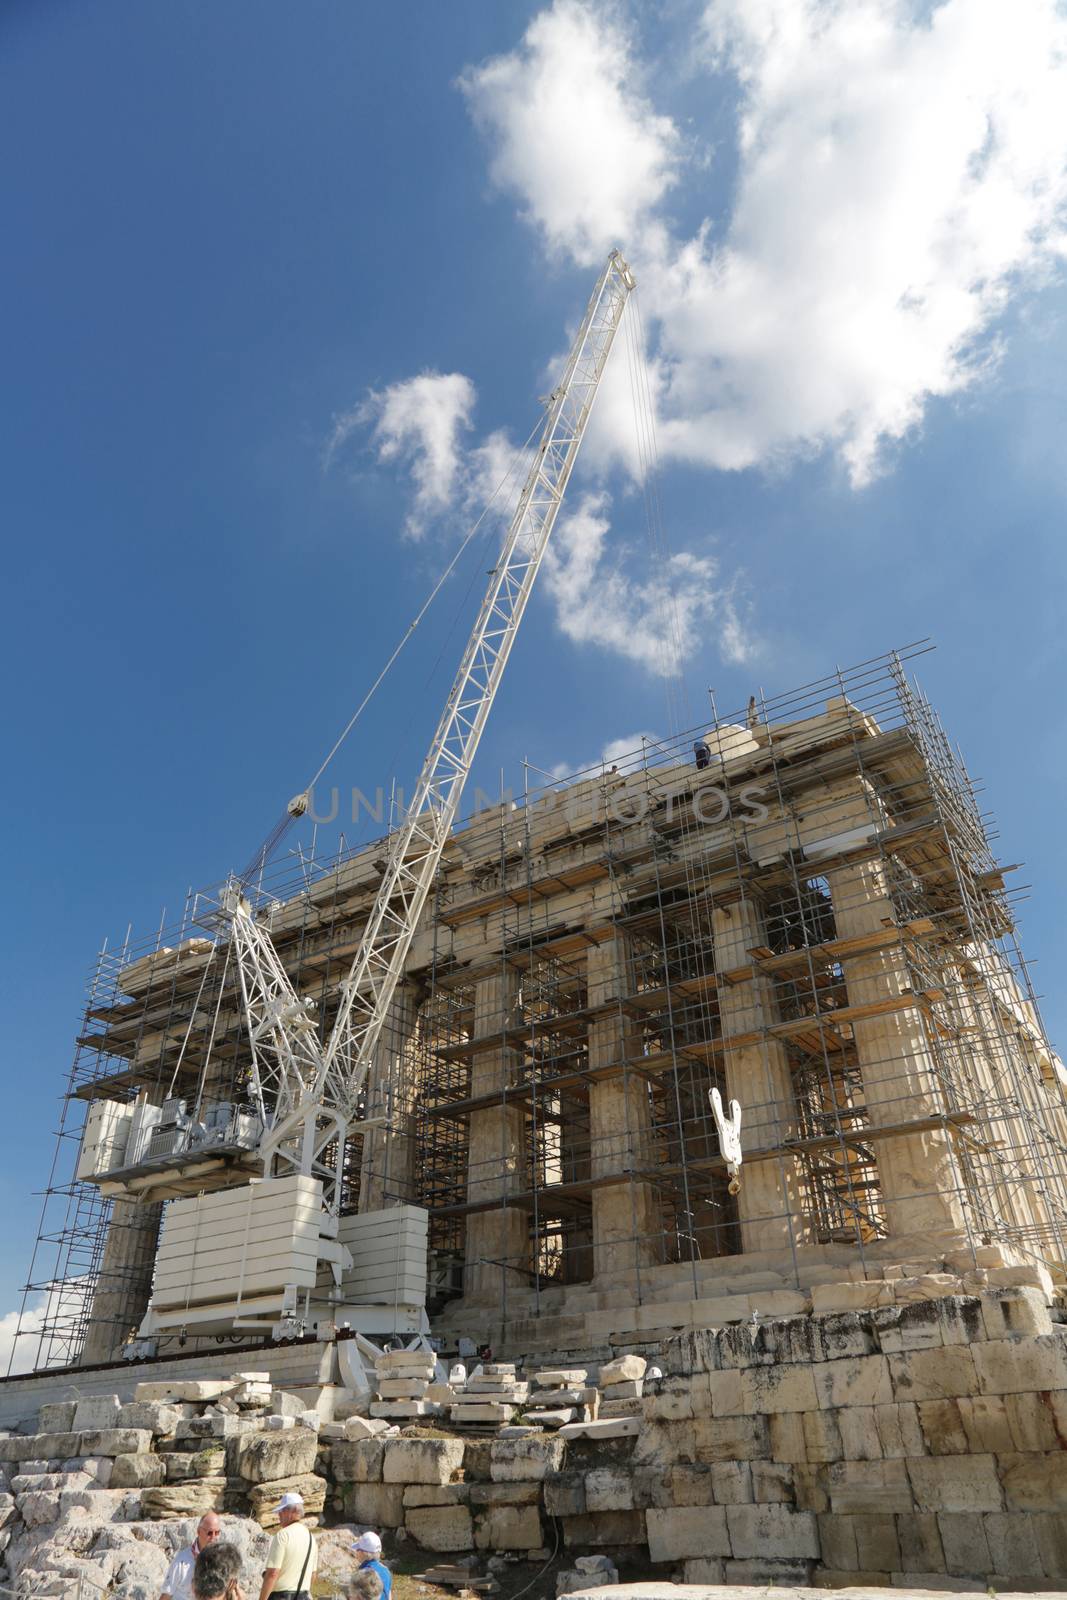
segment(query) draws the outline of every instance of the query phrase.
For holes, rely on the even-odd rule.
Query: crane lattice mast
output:
[[[340,1005],[328,1040],[321,1042],[313,1004],[298,997],[267,929],[234,881],[224,895],[253,1055],[252,1090],[266,1129],[260,1147],[266,1176],[292,1170],[322,1179],[327,1209],[339,1210],[345,1143],[358,1109],[365,1078],[459,806],[464,786],[548,543],[634,281],[625,260],[615,250],[601,273],[572,347],[562,379],[548,400],[546,418],[529,472],[405,818],[390,837],[387,865],[350,971],[341,985]]]

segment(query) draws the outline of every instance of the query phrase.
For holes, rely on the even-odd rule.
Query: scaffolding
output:
[[[972,782],[932,708],[905,672],[915,646],[746,706],[611,763],[538,786],[526,766],[521,794],[481,806],[454,832],[366,1088],[368,1112],[386,1120],[347,1151],[345,1209],[414,1202],[430,1212],[431,1308],[442,1319],[488,1307],[505,1324],[611,1288],[640,1303],[676,1290],[692,1299],[723,1293],[744,1269],[787,1287],[811,1284],[842,1251],[888,1268],[995,1241],[1062,1280],[1067,1259],[1067,1105],[1063,1067],[1048,1043],[1017,939],[1009,868],[997,866]],[[121,1344],[145,1275],[143,1248],[128,1261],[113,1237],[132,1226],[153,1237],[164,1195],[115,1213],[96,1187],[74,1179],[83,1105],[103,1097],[243,1105],[249,1056],[233,970],[213,919],[216,896],[190,893],[178,927],[99,959],[72,1070],[27,1295],[45,1295],[36,1365],[68,1364]],[[314,998],[327,1031],[382,869],[381,842],[320,859],[302,851],[262,875],[255,894],[298,993]],[[746,1154],[741,1194],[732,1195],[709,1101],[710,1089],[741,1100]],[[247,1178],[238,1159],[209,1183]]]

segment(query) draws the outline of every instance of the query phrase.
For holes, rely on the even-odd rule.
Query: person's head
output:
[[[372,1531],[366,1531],[359,1536],[352,1547],[353,1552],[359,1557],[361,1568],[369,1562],[380,1559],[382,1552],[382,1541],[378,1534]]]
[[[194,1600],[227,1600],[233,1593],[239,1579],[241,1567],[241,1557],[236,1545],[215,1541],[203,1548],[197,1556],[193,1572],[192,1585]]]
[[[349,1600],[379,1600],[383,1593],[384,1586],[380,1575],[368,1566],[358,1571],[349,1582]]]
[[[300,1520],[304,1514],[304,1500],[300,1494],[293,1492],[286,1492],[274,1508],[282,1528],[286,1527]]]
[[[197,1527],[196,1540],[198,1550],[202,1551],[219,1539],[222,1531],[220,1518],[216,1512],[208,1512],[200,1520]]]

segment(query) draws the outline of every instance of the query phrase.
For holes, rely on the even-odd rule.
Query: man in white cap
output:
[[[294,1492],[287,1492],[273,1509],[281,1526],[269,1545],[259,1600],[310,1600],[310,1593],[317,1564],[317,1546],[309,1528],[303,1523],[304,1503],[302,1496]]]
[[[371,1530],[361,1534],[351,1548],[360,1558],[360,1570],[369,1569],[376,1573],[382,1583],[382,1600],[390,1600],[392,1581],[392,1575],[389,1569],[381,1560],[383,1546],[379,1535]]]

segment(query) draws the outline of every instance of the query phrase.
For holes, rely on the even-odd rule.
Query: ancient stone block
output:
[[[1007,1446],[1001,1444],[998,1449],[1008,1452],[1040,1452],[1060,1449],[1061,1442],[1050,1396],[1046,1393],[1031,1393],[1010,1394],[1000,1398],[1011,1441]],[[990,1405],[996,1397],[989,1397],[985,1402]]]
[[[624,1355],[604,1364],[600,1369],[598,1377],[599,1386],[604,1389],[624,1381],[635,1381],[643,1378],[647,1367],[646,1358],[635,1355]]]
[[[724,1581],[729,1586],[785,1588],[802,1588],[810,1586],[813,1563],[809,1560],[762,1557],[740,1560],[727,1560],[724,1564]]]
[[[577,1474],[555,1474],[544,1478],[544,1501],[546,1514],[555,1517],[575,1517],[585,1513],[585,1489],[584,1476]]]
[[[58,1521],[60,1513],[60,1492],[56,1490],[33,1490],[16,1497],[19,1513],[28,1527],[33,1527]]]
[[[541,1549],[544,1541],[538,1506],[505,1504],[487,1507],[476,1519],[474,1533],[474,1545],[480,1549],[513,1550],[526,1550]]]
[[[428,1385],[427,1380],[420,1378],[398,1378],[394,1379],[379,1379],[377,1386],[379,1397],[384,1400],[420,1400],[425,1398]]]
[[[634,1506],[631,1472],[608,1467],[598,1467],[589,1471],[586,1476],[586,1510],[591,1513],[632,1510]]]
[[[678,1508],[650,1508],[645,1514],[650,1559],[654,1562],[674,1561],[697,1557],[725,1557],[733,1553],[726,1522],[727,1510],[740,1510],[745,1508],[700,1507]]]
[[[869,1313],[861,1316],[853,1312],[847,1312],[822,1316],[817,1319],[824,1359],[834,1360],[871,1355],[879,1352]]]
[[[729,1535],[734,1556],[741,1559],[762,1559],[817,1558],[819,1553],[818,1527],[813,1513],[795,1511],[785,1505],[769,1504],[765,1505],[731,1506],[725,1508]]]
[[[683,1581],[686,1585],[719,1586],[724,1583],[724,1562],[720,1559],[697,1558],[683,1562]]]
[[[663,1365],[666,1373],[676,1375],[684,1375],[710,1372],[718,1369],[720,1362],[718,1339],[715,1329],[701,1328],[685,1331],[666,1340],[663,1346]]]
[[[772,1460],[794,1464],[807,1462],[807,1448],[805,1440],[803,1417],[801,1413],[788,1413],[780,1415],[771,1415],[769,1419],[771,1454]]]
[[[918,1408],[921,1428],[928,1452],[936,1455],[969,1453],[970,1448],[969,1441],[963,1426],[958,1402],[954,1398],[920,1402]]]
[[[814,1463],[837,1461],[843,1457],[843,1448],[836,1412],[823,1412],[803,1413],[804,1434],[808,1461]]]
[[[555,1388],[584,1387],[588,1379],[588,1369],[582,1367],[570,1368],[540,1369],[533,1374],[533,1381],[538,1387]]]
[[[829,1464],[827,1471],[827,1485],[832,1511],[839,1514],[860,1513],[894,1513],[912,1511],[914,1503],[906,1462],[901,1459],[868,1462],[840,1462]]]
[[[859,1559],[855,1533],[856,1517],[833,1514],[822,1514],[817,1517],[822,1565],[830,1569],[852,1573],[859,1569]]]
[[[888,1358],[893,1383],[894,1399],[921,1401],[978,1394],[978,1382],[970,1349],[962,1346],[946,1346],[940,1349],[913,1352]]]
[[[943,1322],[938,1306],[930,1301],[913,1304],[882,1307],[871,1313],[871,1330],[881,1352],[886,1355],[903,1353],[914,1350],[940,1347],[943,1343]]]
[[[880,1437],[875,1418],[875,1407],[849,1407],[835,1413],[841,1438],[843,1458],[853,1460],[870,1460],[881,1459],[883,1455]]]
[[[226,1487],[225,1477],[202,1479],[182,1484],[170,1484],[145,1489],[141,1495],[142,1514],[148,1519],[163,1519],[177,1517],[200,1518],[206,1511],[223,1509]]]
[[[698,1419],[692,1426],[696,1461],[707,1463],[770,1458],[770,1433],[767,1418],[763,1416],[740,1416],[718,1419]]]
[[[986,1538],[984,1518],[977,1513],[939,1513],[938,1520],[947,1571],[960,1576],[986,1577],[994,1570]]]
[[[815,1377],[815,1373],[832,1371],[835,1363],[819,1368],[789,1365],[778,1368],[751,1367],[741,1370],[741,1409],[744,1414],[774,1414],[813,1411],[819,1408]]]
[[[372,1402],[369,1408],[371,1417],[378,1419],[406,1421],[434,1415],[437,1408],[428,1400],[381,1400]],[[506,1412],[499,1408],[477,1407],[472,1405],[469,1409],[473,1412],[483,1410],[487,1413],[484,1418],[471,1416],[470,1420],[501,1420],[512,1414],[512,1408],[507,1408]]]
[[[988,1340],[1001,1341],[1011,1337],[1037,1337],[1050,1335],[1054,1329],[1044,1291],[1035,1288],[1019,1287],[981,1295],[980,1301],[985,1333]]]
[[[463,1482],[441,1485],[412,1484],[404,1487],[403,1504],[406,1512],[413,1508],[449,1506],[470,1503],[477,1493],[485,1491],[489,1486],[468,1484]]]
[[[909,1395],[895,1396],[889,1375],[888,1360],[883,1354],[828,1362],[812,1369],[819,1405],[824,1409],[889,1403],[897,1398],[913,1398]]]
[[[862,1280],[858,1282],[847,1281],[835,1284],[813,1285],[811,1292],[813,1314],[858,1312],[894,1304],[893,1285],[883,1280]]]
[[[457,1476],[463,1463],[464,1449],[463,1441],[454,1439],[397,1439],[384,1441],[383,1479],[384,1483],[447,1483]]]
[[[1004,1492],[1004,1503],[1009,1510],[1042,1512],[1047,1511],[1067,1512],[1067,1454],[1061,1451],[1049,1453],[1019,1453],[999,1456],[998,1461]],[[981,1509],[996,1510],[1000,1506],[988,1506]]]
[[[376,1483],[382,1480],[385,1440],[369,1438],[365,1439],[338,1441],[331,1446],[331,1465],[334,1478],[340,1482]]]
[[[179,1421],[184,1420],[182,1411],[178,1406],[160,1402],[138,1402],[134,1401],[119,1407],[115,1427],[150,1431],[153,1435],[166,1436],[174,1434]]]
[[[71,1431],[86,1432],[115,1428],[121,1405],[118,1395],[92,1396],[79,1399],[76,1403]]]
[[[253,1484],[272,1482],[285,1478],[311,1472],[314,1467],[318,1448],[317,1436],[311,1430],[295,1429],[286,1432],[253,1434],[240,1437],[229,1457],[234,1474]]]
[[[721,1505],[753,1503],[752,1467],[748,1461],[725,1461],[714,1464],[708,1469],[714,1502]]]
[[[345,1419],[343,1426],[345,1438],[351,1441],[355,1441],[378,1438],[388,1431],[389,1424],[386,1419],[368,1418],[354,1415]]]
[[[444,1493],[448,1490],[463,1489],[473,1508],[484,1508],[492,1505],[513,1504],[540,1504],[543,1483],[536,1481],[526,1483],[515,1481],[511,1482],[449,1485],[435,1492]],[[412,1503],[408,1497],[414,1490],[406,1490],[405,1505]]]
[[[371,1528],[397,1528],[403,1524],[405,1513],[403,1504],[404,1486],[399,1484],[367,1483],[354,1482],[345,1486],[343,1499],[346,1519]]]
[[[1016,1448],[1008,1419],[1005,1397],[993,1396],[978,1396],[970,1398],[962,1397],[957,1401],[961,1423],[971,1452],[996,1454]]]
[[[941,1328],[942,1342],[946,1345],[958,1344],[969,1345],[986,1338],[980,1302],[976,1297],[961,1296],[941,1299],[931,1303],[935,1306]]]
[[[940,1512],[997,1511],[1004,1507],[994,1457],[987,1455],[971,1456],[945,1456],[908,1459],[907,1466],[917,1509]]]
[[[796,1464],[793,1469],[794,1492],[796,1508],[820,1513],[828,1511],[830,1506],[828,1490],[828,1466],[821,1464]]]
[[[109,1428],[83,1433],[81,1437],[82,1454],[91,1455],[116,1456],[120,1454],[148,1453],[152,1445],[152,1433],[146,1429]]]
[[[974,1345],[973,1357],[981,1392],[985,1394],[1002,1394],[1067,1388],[1067,1328],[1047,1336],[1017,1341],[990,1341]]]
[[[711,1505],[715,1498],[712,1485],[712,1468],[705,1465],[677,1464],[661,1472],[641,1467],[630,1469],[635,1508]]]
[[[1067,1520],[1060,1515],[1038,1515],[1033,1517],[1032,1522],[1044,1571],[1050,1579],[1067,1579]]]
[[[40,1409],[38,1420],[38,1432],[43,1433],[67,1433],[73,1431],[73,1422],[76,1406],[76,1401],[65,1401],[45,1404]]]
[[[138,1383],[134,1391],[134,1401],[194,1401],[208,1402],[228,1393],[236,1386],[233,1380],[202,1380],[174,1379],[167,1381],[150,1381]]]
[[[422,1548],[437,1552],[466,1551],[474,1547],[474,1529],[469,1508],[465,1505],[414,1507],[405,1512],[405,1525],[409,1533]]]
[[[205,1440],[209,1438],[231,1438],[243,1433],[255,1432],[259,1425],[254,1418],[229,1413],[209,1412],[201,1416],[181,1419],[175,1426],[174,1437],[176,1441],[189,1440]],[[276,1419],[268,1419],[268,1425]]]
[[[945,1572],[945,1563],[936,1514],[923,1512],[896,1516],[896,1523],[901,1552],[901,1568],[906,1573]]]
[[[284,1494],[292,1492],[301,1494],[308,1515],[317,1515],[324,1509],[327,1486],[325,1479],[315,1474],[304,1473],[295,1475],[270,1483],[253,1484],[249,1489],[248,1497],[251,1516],[263,1527],[273,1528],[279,1524],[274,1508]]]
[[[154,1454],[118,1454],[113,1459],[113,1468],[110,1484],[111,1489],[155,1487],[164,1483],[166,1479],[165,1464],[161,1456]]]
[[[644,1518],[629,1512],[604,1512],[567,1517],[563,1519],[564,1544],[571,1547],[602,1546],[615,1552],[628,1545],[642,1546],[644,1542]],[[599,1580],[594,1576],[589,1583],[595,1586]]]
[[[883,1456],[887,1458],[902,1458],[923,1453],[924,1445],[916,1404],[906,1402],[896,1402],[891,1405],[878,1406],[874,1408],[875,1423]]]
[[[868,1513],[857,1515],[850,1519],[854,1525],[859,1570],[890,1572],[899,1571],[901,1558],[895,1516],[885,1513]]]
[[[1035,1527],[1041,1519],[1022,1513],[985,1513],[982,1518],[989,1557],[989,1573],[1016,1580],[1043,1577],[1044,1570]],[[1053,1577],[1061,1574],[1049,1573]]]
[[[559,1471],[564,1460],[565,1446],[561,1437],[533,1437],[509,1440],[494,1440],[490,1454],[490,1475],[493,1481],[538,1480]],[[624,1425],[626,1418],[608,1426],[619,1427]]]
[[[794,1499],[792,1467],[770,1461],[754,1461],[751,1465],[752,1495],[756,1504],[769,1503],[792,1504]]]
[[[451,1419],[455,1422],[509,1422],[515,1415],[515,1405],[503,1405],[495,1400],[477,1400],[463,1400],[451,1408]],[[389,1411],[384,1410],[384,1405],[371,1405],[371,1413],[387,1416],[399,1416],[398,1406],[405,1406],[405,1414],[407,1405],[419,1405],[418,1399],[407,1402],[398,1401],[390,1404]]]

